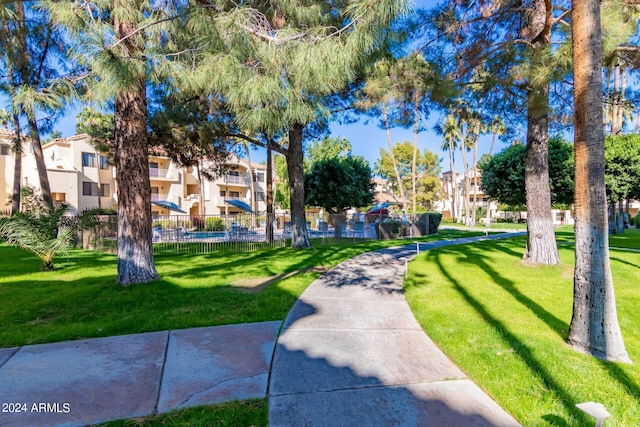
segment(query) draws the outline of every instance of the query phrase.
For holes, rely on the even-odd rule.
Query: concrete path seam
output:
[[[159,380],[158,391],[156,396],[156,400],[154,408],[154,414],[158,414],[158,408],[160,403],[160,399],[162,394],[162,388],[164,384],[164,378],[165,368],[167,363],[168,349],[169,348],[172,331],[170,329],[167,333],[166,342],[164,348],[163,360],[161,369],[159,375]]]

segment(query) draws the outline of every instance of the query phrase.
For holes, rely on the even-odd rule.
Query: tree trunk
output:
[[[265,238],[267,243],[272,243],[274,240],[273,227],[274,217],[273,202],[274,198],[273,193],[273,154],[270,146],[272,141],[268,140],[267,157],[266,186],[266,231],[265,229],[266,236]]]
[[[21,199],[21,189],[22,167],[22,136],[20,126],[19,115],[14,113],[13,118],[15,138],[13,149],[15,157],[12,199],[12,206],[11,211],[12,215],[17,213],[20,211]]]
[[[470,225],[469,206],[470,181],[469,176],[469,167],[466,150],[465,141],[465,137],[464,132],[461,132],[462,135],[460,147],[461,151],[461,156],[463,161],[464,173],[463,180],[464,178],[465,192],[463,202],[465,217],[464,224],[468,226]]]
[[[477,199],[478,180],[477,173],[477,147],[478,141],[476,136],[473,147],[473,159],[472,170],[474,182],[473,202],[472,211],[472,226],[476,226],[477,217],[476,219]]]
[[[389,120],[386,108],[384,103],[381,108],[386,130],[388,143],[390,151],[390,155],[394,169],[394,170],[400,193],[403,213],[407,213],[407,201],[403,183],[402,178],[399,173],[395,156],[393,148],[394,146],[391,137]]]
[[[23,110],[26,114],[32,146],[34,151],[34,156],[38,173],[41,194],[46,205],[51,207],[53,203],[44,159],[42,149],[35,111],[33,106],[27,108],[23,105]],[[20,57],[17,63],[16,69],[20,72],[22,80],[22,84],[28,84],[29,80],[29,68],[30,60],[25,31],[19,31],[16,40]],[[15,10],[17,22],[21,23],[25,22],[25,15],[24,4],[18,4]]]
[[[244,144],[247,154],[247,160],[249,164],[250,184],[250,206],[253,211],[257,212],[255,193],[255,189],[254,172],[252,168],[252,164],[250,154],[250,148],[248,142],[245,141]],[[254,229],[256,226],[257,214],[251,214],[251,225]]]
[[[543,85],[543,87],[530,89],[528,95],[528,119],[527,142],[525,157],[525,182],[527,213],[527,245],[523,258],[526,262],[534,264],[555,265],[560,263],[552,220],[548,159],[548,107],[549,85]]]
[[[596,0],[583,0],[572,4],[572,25],[574,86],[575,156],[575,260],[573,312],[567,340],[574,349],[605,360],[631,363],[625,348],[617,317],[612,275],[610,269],[604,176],[604,139],[602,113],[602,82],[601,69],[602,57],[600,15],[600,2]]]
[[[118,244],[117,283],[125,286],[135,283],[146,283],[158,278],[154,263],[152,244],[150,189],[146,122],[147,112],[145,84],[147,78],[143,75],[131,76],[129,89],[116,94],[114,105],[115,129],[115,157],[116,177],[118,185]],[[116,33],[122,38],[136,30],[136,26],[129,22],[120,20],[116,17],[114,25]],[[134,36],[122,41],[133,57],[141,51]]]
[[[40,140],[40,136],[34,111],[31,113],[27,112],[27,119],[29,126],[31,140],[38,173],[41,193],[44,203],[48,206],[52,206],[53,204],[51,192],[48,178],[47,171]]]
[[[198,182],[199,200],[199,215],[203,216],[203,221],[205,221],[206,211],[204,193],[204,181],[202,177],[201,168],[201,161],[202,160],[198,159],[195,166],[197,175]]]
[[[449,154],[451,173],[451,213],[452,217],[457,219],[457,191],[455,165],[454,155],[454,151],[455,147],[453,145],[452,141],[449,141]]]
[[[618,201],[618,209],[616,221],[617,230],[617,234],[624,234],[624,204],[623,206],[624,201],[622,199]]]
[[[303,125],[296,123],[291,125],[289,132],[289,144],[287,152],[287,166],[289,178],[290,190],[290,201],[292,229],[292,237],[291,248],[311,248],[306,227],[305,206],[305,199],[303,173]]]
[[[417,205],[416,201],[417,193],[416,187],[417,181],[417,168],[418,146],[418,131],[419,111],[418,107],[419,95],[417,91],[414,94],[414,125],[413,130],[414,144],[413,148],[412,169],[412,208],[414,215],[417,210]]]

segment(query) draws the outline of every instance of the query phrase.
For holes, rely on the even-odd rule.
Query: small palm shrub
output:
[[[93,216],[87,215],[76,217],[66,216],[68,205],[57,203],[49,207],[39,197],[29,194],[23,204],[25,210],[9,217],[0,218],[0,239],[5,239],[8,245],[20,247],[36,255],[42,262],[41,271],[50,271],[54,269],[53,261],[56,255],[66,254],[68,248],[76,244],[78,239],[78,232],[82,229],[92,226],[95,220]]]

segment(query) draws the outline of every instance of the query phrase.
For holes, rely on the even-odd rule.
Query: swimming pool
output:
[[[196,232],[191,232],[186,235],[186,237],[196,239],[220,238],[222,238],[226,237],[226,232],[224,231],[200,231]]]

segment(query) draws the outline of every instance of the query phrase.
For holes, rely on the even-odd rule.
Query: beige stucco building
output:
[[[228,159],[224,173],[214,181],[203,180],[201,190],[196,167],[182,168],[168,157],[155,153],[149,156],[149,176],[152,202],[171,202],[188,214],[222,215],[240,213],[241,209],[224,202],[232,199],[244,202],[258,212],[266,210],[265,196],[266,186],[266,165],[248,162],[234,155]],[[64,138],[59,138],[43,145],[43,152],[53,199],[68,204],[70,214],[98,207],[115,208],[119,199],[116,173],[107,156],[99,152],[90,144],[88,135],[83,134]],[[14,132],[7,129],[0,129],[0,167],[3,172],[0,178],[0,198],[3,210],[9,210],[12,192],[15,157],[11,149]],[[39,189],[39,180],[35,160],[28,137],[23,144],[21,185]],[[160,204],[152,204],[152,212],[155,216],[176,214]]]

